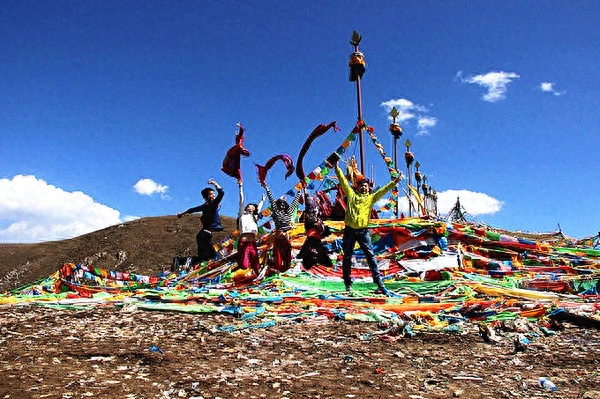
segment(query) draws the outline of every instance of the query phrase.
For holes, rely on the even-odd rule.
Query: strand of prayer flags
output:
[[[337,184],[332,180],[326,177],[333,172],[333,169],[328,168],[325,160],[307,175],[305,181],[307,188],[314,189],[314,185],[313,181],[324,181],[325,189],[331,188]],[[344,140],[340,146],[334,151],[340,156],[344,154],[356,138],[357,137],[354,129]],[[271,231],[271,223],[267,222],[259,226],[259,233],[263,234],[267,231]],[[271,213],[271,209],[267,208],[261,212],[263,217],[268,217]],[[286,195],[293,197],[296,193],[292,188],[286,192]],[[301,190],[303,186],[302,182],[298,182],[294,187],[295,190]]]
[[[373,143],[383,159],[386,164],[391,178],[397,178],[400,174],[394,164],[392,159],[386,155],[383,145],[375,135],[373,127],[365,125],[364,121],[359,121],[354,129],[360,131],[360,129],[364,127],[367,131]],[[398,201],[399,192],[397,188],[391,189],[391,194],[387,204],[384,204],[380,209],[384,211],[394,210]]]

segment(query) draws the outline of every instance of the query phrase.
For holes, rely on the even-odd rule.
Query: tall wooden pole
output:
[[[364,55],[359,51],[358,47],[363,37],[354,30],[350,43],[354,47],[354,51],[351,56],[350,61],[350,81],[355,81],[356,85],[357,107],[358,111],[357,122],[363,121],[362,109],[361,79],[365,69]],[[365,158],[364,149],[363,132],[364,128],[362,125],[359,132],[360,162],[360,170],[363,176],[365,176]]]
[[[420,194],[420,190],[421,186],[422,176],[421,172],[419,171],[420,163],[417,161],[416,160],[415,167],[416,171],[415,171],[414,175],[416,182],[416,188],[417,194],[421,195]]]
[[[361,127],[359,134],[360,159],[360,165],[361,173],[365,176],[365,163],[366,165],[364,150],[364,140],[363,133],[364,127]],[[358,115],[357,118],[358,121],[363,121],[362,113],[361,90],[360,77],[359,77],[356,84],[357,102]]]
[[[412,143],[407,139],[405,142],[406,149],[405,156],[405,162],[406,162],[408,182],[409,186],[413,185],[411,177],[410,168],[414,160],[414,155],[410,151],[410,147]],[[408,205],[409,209],[409,217],[412,217],[412,212],[413,208],[411,198],[411,193],[410,188],[407,192]]]
[[[427,176],[423,175],[422,179],[423,179],[422,189],[424,198],[424,206],[427,213],[428,215],[430,212],[430,201],[429,197],[430,197],[429,187],[427,184]]]
[[[399,114],[398,110],[394,107],[393,107],[389,114],[392,118],[392,124],[390,124],[389,129],[394,138],[394,148],[393,157],[394,157],[393,161],[396,168],[398,168],[397,153],[397,141],[402,135],[402,129],[400,125],[396,123],[396,119]],[[401,217],[400,216],[399,207],[399,202],[396,202],[396,206],[395,213],[397,218]],[[396,187],[398,188],[398,183]]]

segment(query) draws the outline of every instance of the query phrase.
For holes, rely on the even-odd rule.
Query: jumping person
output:
[[[327,249],[321,240],[331,234],[330,230],[323,222],[318,205],[315,202],[316,198],[312,198],[306,191],[304,195],[305,210],[303,215],[306,238],[297,256],[302,260],[303,267],[308,270],[318,263],[328,267],[334,266],[330,257],[329,257]]]
[[[200,191],[205,203],[199,206],[191,208],[177,214],[180,219],[183,215],[202,212],[200,218],[202,225],[202,229],[196,234],[196,239],[198,250],[198,257],[200,261],[212,259],[216,258],[216,252],[212,243],[212,236],[213,232],[223,230],[219,214],[219,209],[220,203],[224,196],[224,192],[221,186],[212,178],[208,183],[215,186],[216,192],[209,186]]]
[[[263,194],[261,200],[258,204],[250,203],[244,206],[244,195],[242,181],[238,180],[239,190],[239,208],[237,224],[240,235],[237,248],[238,252],[238,263],[242,268],[247,269],[251,268],[257,275],[259,272],[259,262],[257,245],[258,225],[257,223],[260,210],[262,207],[266,196]]]
[[[343,253],[343,275],[346,291],[351,291],[352,282],[351,277],[351,263],[354,247],[357,242],[364,253],[372,275],[373,282],[377,285],[379,293],[389,296],[389,292],[383,283],[372,245],[368,227],[373,205],[399,182],[401,175],[393,179],[378,190],[371,194],[369,181],[361,176],[356,182],[356,190],[350,186],[344,174],[338,165],[339,157],[334,157],[327,162],[334,167],[342,189],[345,195],[346,209],[344,220],[345,224],[342,243]]]
[[[275,227],[275,237],[273,245],[273,257],[274,263],[269,266],[277,272],[285,272],[291,267],[291,245],[289,240],[288,231],[294,228],[292,220],[302,192],[298,190],[290,205],[284,198],[275,199],[265,181],[262,185],[266,192],[271,205],[272,217]]]

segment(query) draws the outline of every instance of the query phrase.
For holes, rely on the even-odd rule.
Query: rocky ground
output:
[[[410,338],[386,334],[378,324],[322,320],[228,333],[214,331],[214,326],[231,324],[231,316],[140,311],[131,306],[117,307],[112,306],[70,310],[28,306],[0,308],[0,396],[4,398],[278,398],[538,398],[551,397],[600,399],[600,332],[568,325],[555,336],[537,338],[524,352],[515,352],[514,341],[503,337],[498,344],[486,343],[473,331],[464,334],[420,333]],[[559,389],[556,393],[539,388],[538,379],[541,375],[550,378]]]
[[[464,334],[428,333],[420,332],[410,338],[391,334],[378,324],[314,319],[286,325],[227,333],[214,331],[216,326],[232,325],[233,316],[142,311],[132,306],[107,306],[73,309],[4,305],[0,310],[0,396],[6,398],[339,398],[544,398],[548,397],[600,399],[600,331],[567,325],[554,336],[540,336],[521,352],[516,352],[512,333],[502,337],[497,344],[485,343],[472,325]],[[97,267],[152,275],[167,268],[174,256],[192,254],[195,250],[194,236],[199,223],[197,219],[168,216],[138,220],[65,241],[37,244],[0,244],[0,291],[7,291],[47,276],[67,262],[87,262]],[[538,387],[538,379],[544,375],[559,387],[556,393]],[[232,219],[226,219],[227,229],[217,239],[226,235],[233,225]]]

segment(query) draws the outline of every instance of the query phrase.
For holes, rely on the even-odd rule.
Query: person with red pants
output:
[[[269,265],[272,272],[286,272],[291,266],[291,245],[289,239],[288,232],[294,227],[293,220],[299,201],[302,192],[298,190],[290,205],[284,198],[275,199],[272,194],[267,184],[263,183],[263,187],[271,204],[272,218],[275,225],[275,236],[273,246],[273,264]]]
[[[237,251],[238,251],[238,265],[245,269],[251,268],[258,276],[260,267],[259,262],[257,245],[258,225],[259,212],[263,205],[265,198],[264,193],[259,204],[249,203],[244,206],[244,198],[243,185],[241,180],[238,181],[239,189],[239,209],[237,223],[238,224],[239,236]]]

